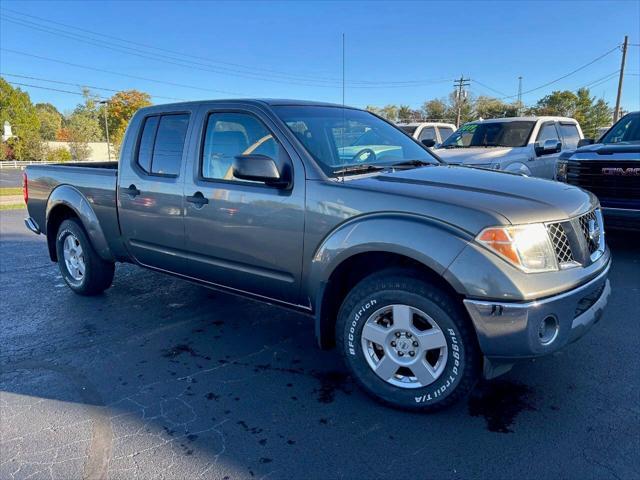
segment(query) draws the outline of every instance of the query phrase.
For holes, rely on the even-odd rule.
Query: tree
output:
[[[116,157],[125,132],[128,124],[134,113],[139,109],[151,105],[151,98],[149,94],[135,90],[120,91],[113,95],[109,100],[107,106],[107,111],[110,140],[114,146],[116,153]]]
[[[8,140],[6,147],[2,149],[2,157],[20,160],[41,160],[43,147],[40,137],[40,122],[35,108],[31,102],[29,95],[18,88],[14,88],[2,78],[0,78],[0,128],[6,120],[11,126],[14,137]]]
[[[598,139],[598,129],[604,127],[611,125],[612,119],[612,108],[608,105],[604,99],[600,99],[591,107],[590,112],[589,120],[583,127],[583,132],[586,138]]]
[[[396,121],[398,117],[398,109],[397,105],[389,104],[387,105],[381,109],[380,114],[381,116],[390,121]]]
[[[41,103],[34,105],[40,122],[40,136],[42,140],[51,141],[56,140],[58,133],[62,127],[63,118],[59,111],[51,103]]]
[[[578,96],[570,91],[566,90],[564,91],[555,91],[539,100],[535,106],[530,111],[531,114],[542,116],[546,115],[551,116],[558,116],[573,117],[576,111],[578,100]]]
[[[440,99],[434,99],[424,102],[421,109],[424,117],[428,120],[451,121],[447,114],[448,106],[444,100]]]
[[[81,109],[74,112],[67,120],[67,127],[69,134],[70,149],[72,157],[76,160],[86,160],[89,156],[91,151],[87,143],[101,140],[102,136],[102,132],[99,124],[95,118],[89,113]]]
[[[501,100],[491,97],[481,96],[477,98],[475,105],[476,116],[485,119],[509,117],[517,116],[518,109],[517,105],[505,103]]]
[[[398,113],[397,113],[399,121],[402,122],[407,123],[411,121],[416,118],[416,112],[413,110],[407,105],[401,105],[398,109]]]
[[[461,98],[458,98],[457,91],[453,91],[449,97],[449,107],[447,111],[447,117],[454,125],[457,121],[458,105],[460,105],[460,110],[461,114],[460,119],[460,124],[458,127],[463,124],[474,120],[476,117],[474,110],[474,104],[475,102],[473,96],[463,94]]]

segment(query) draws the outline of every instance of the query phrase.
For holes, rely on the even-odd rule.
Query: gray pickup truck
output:
[[[236,100],[184,103],[144,108],[134,115],[124,139],[118,167],[112,163],[28,167],[23,181],[29,216],[25,221],[30,231],[46,234],[51,261],[56,261],[68,286],[79,295],[98,295],[111,285],[115,262],[129,262],[216,288],[292,308],[313,318],[320,347],[338,346],[353,377],[375,398],[395,407],[428,411],[449,405],[469,392],[480,377],[490,378],[507,371],[516,360],[550,354],[582,335],[599,319],[611,292],[607,278],[610,262],[598,200],[593,194],[565,184],[513,174],[446,165],[422,145],[391,124],[366,111],[336,105],[284,100]]]

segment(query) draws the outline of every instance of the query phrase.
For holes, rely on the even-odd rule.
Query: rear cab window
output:
[[[150,175],[173,176],[179,176],[190,115],[185,113],[178,114],[168,114],[149,116],[144,120],[144,124],[140,138],[137,156],[137,165],[145,172]]]

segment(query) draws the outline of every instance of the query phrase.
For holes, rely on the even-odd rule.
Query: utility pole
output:
[[[460,78],[454,82],[454,87],[457,88],[456,94],[457,104],[457,127],[460,128],[461,118],[461,114],[462,102],[464,101],[463,94],[463,88],[470,85],[470,78],[465,79],[463,74]]]
[[[518,76],[518,86],[517,105],[518,103],[517,111],[517,115],[520,116],[522,108],[522,76]]]
[[[628,46],[628,37],[629,36],[625,35],[623,44],[622,49],[622,56],[620,72],[618,86],[616,102],[613,118],[614,123],[618,120],[620,112],[620,106],[622,90],[626,57],[627,50]]]
[[[108,118],[107,113],[108,103],[110,103],[106,100],[105,100],[97,102],[99,103],[103,105],[104,105],[104,116],[105,128],[107,147],[108,161],[111,161],[110,154],[110,143],[108,127]]]

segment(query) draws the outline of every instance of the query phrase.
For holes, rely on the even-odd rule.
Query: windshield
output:
[[[313,106],[277,106],[273,108],[328,176],[335,176],[344,172],[347,167],[383,167],[403,162],[416,161],[438,164],[438,160],[419,144],[393,126],[368,112],[348,108]],[[359,169],[353,168],[353,172],[357,173]]]
[[[604,144],[627,143],[640,143],[640,114],[632,114],[624,117],[616,124],[612,127],[610,131],[604,135],[600,142]]]
[[[504,122],[469,123],[462,126],[442,143],[442,148],[496,147],[521,147],[527,144],[531,133],[535,124],[533,121],[512,121]]]

